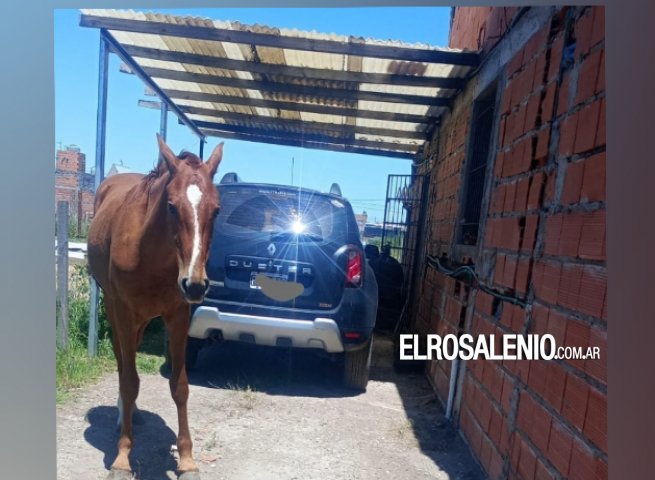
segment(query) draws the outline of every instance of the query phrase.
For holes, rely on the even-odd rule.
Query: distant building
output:
[[[122,165],[112,164],[111,168],[107,171],[106,177],[109,177],[117,174],[128,173],[134,173],[127,167]]]
[[[360,214],[355,214],[355,218],[359,229],[360,235],[363,235],[364,231],[364,228],[367,222],[368,218],[367,212],[365,211],[364,211]]]
[[[69,203],[69,215],[80,222],[89,220],[93,217],[94,203],[94,175],[86,172],[86,157],[76,145],[70,145],[63,149],[57,150],[56,155],[55,186],[55,209],[58,201],[65,201]]]

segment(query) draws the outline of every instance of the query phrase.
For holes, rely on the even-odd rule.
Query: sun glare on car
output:
[[[302,222],[299,218],[292,223],[291,228],[294,233],[297,234],[303,233],[306,228],[306,225],[302,223]]]

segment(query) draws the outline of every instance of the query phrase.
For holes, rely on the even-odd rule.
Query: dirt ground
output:
[[[422,373],[396,373],[391,366],[391,343],[387,338],[378,336],[375,343],[371,380],[366,394],[356,394],[339,387],[338,366],[328,359],[304,352],[291,352],[234,344],[218,344],[201,352],[196,371],[190,373],[189,415],[195,455],[203,480],[222,479],[289,479],[448,479],[475,480],[484,478],[459,436],[443,418],[443,411]],[[117,375],[112,373],[94,385],[78,391],[71,400],[57,408],[57,450],[58,478],[68,480],[104,479],[116,453]],[[130,458],[137,479],[148,480],[175,479],[176,455],[174,447],[177,429],[176,409],[169,393],[167,378],[163,375],[141,375],[141,388],[137,404],[140,411],[134,427],[135,445]]]

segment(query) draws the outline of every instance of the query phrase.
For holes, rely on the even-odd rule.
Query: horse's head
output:
[[[190,303],[201,303],[209,286],[209,282],[205,270],[213,229],[213,222],[219,210],[219,198],[217,190],[213,183],[213,179],[222,158],[223,144],[218,144],[205,164],[196,156],[190,153],[185,153],[177,157],[158,134],[160,157],[160,163],[164,163],[170,174],[170,180],[166,186],[168,203],[166,216],[169,230],[175,243],[179,270],[178,283],[186,300]]]

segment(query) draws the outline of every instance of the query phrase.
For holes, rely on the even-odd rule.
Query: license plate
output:
[[[250,283],[250,287],[254,289],[261,289],[261,287],[256,285],[255,283],[255,279],[257,275],[265,275],[266,277],[271,278],[277,280],[288,281],[288,276],[284,274],[257,273],[255,272],[254,271],[251,275]]]

